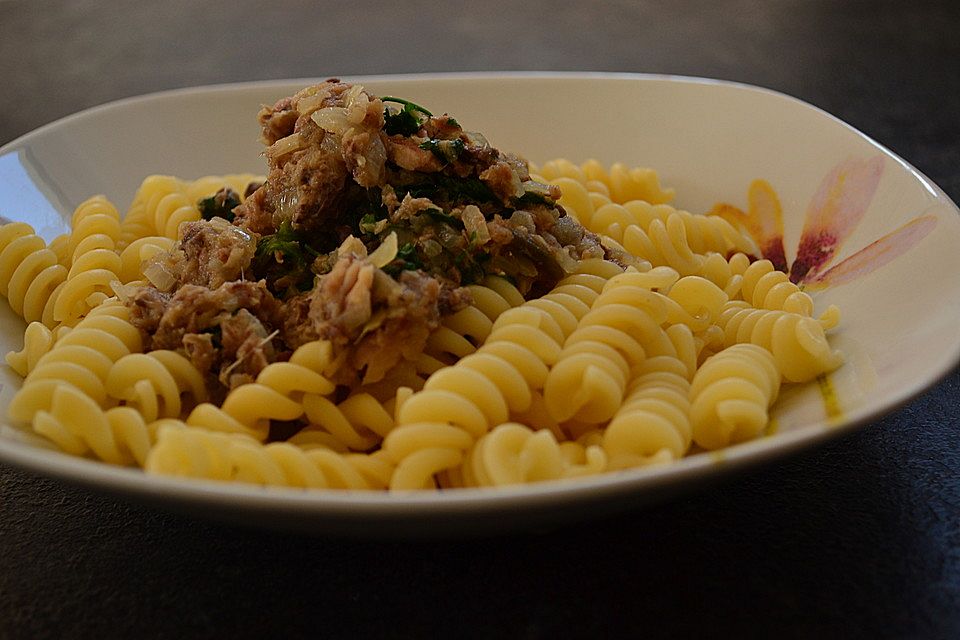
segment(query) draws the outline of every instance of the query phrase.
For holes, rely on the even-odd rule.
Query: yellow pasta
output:
[[[36,366],[41,357],[47,353],[53,346],[55,342],[54,333],[41,322],[31,322],[24,333],[24,348],[18,352],[11,352],[6,355],[6,363],[22,377],[26,377]]]
[[[208,176],[191,181],[182,180],[172,176],[152,175],[145,179],[138,189],[129,210],[122,223],[118,249],[122,249],[138,239],[153,236],[159,236],[176,240],[180,223],[201,219],[197,201],[202,198],[211,196],[222,187],[229,187],[242,196],[248,184],[261,181],[261,177],[250,174],[236,174],[221,176]]]
[[[800,314],[776,310],[754,309],[746,303],[733,302],[728,304],[717,323],[724,331],[726,346],[742,343],[750,343],[764,347],[772,354],[785,380],[792,382],[807,382],[824,373],[831,372],[843,363],[842,355],[830,346],[821,323],[815,319]]]
[[[48,438],[67,452],[76,455],[92,454],[99,459],[112,464],[127,464],[134,462],[144,466],[154,439],[153,431],[137,410],[127,407],[114,407],[105,411],[88,395],[81,390],[69,384],[60,384],[53,389],[48,409],[38,410],[33,418],[33,428],[39,434]]]
[[[77,207],[71,219],[71,230],[67,242],[71,269],[78,260],[83,255],[99,249],[103,249],[112,251],[116,248],[120,235],[120,215],[115,206],[104,196],[98,195],[87,200]],[[87,269],[81,266],[81,270]]]
[[[304,412],[311,426],[299,432],[291,442],[311,441],[312,432],[321,430],[327,432],[348,449],[354,451],[367,451],[379,444],[382,440],[394,427],[394,419],[390,412],[370,394],[358,393],[337,404],[328,398],[315,394],[306,394],[303,399]]]
[[[157,443],[151,450],[144,467],[148,472],[185,477],[244,482],[267,485],[309,488],[364,489],[383,489],[393,468],[383,455],[343,454],[324,448],[304,450],[290,443],[273,443],[265,445],[244,435],[212,432],[203,429],[172,426],[164,426],[158,430]]]
[[[323,343],[315,342],[302,346],[291,357],[289,362],[274,363],[264,368],[254,383],[243,384],[229,393],[221,406],[204,402],[195,407],[186,419],[186,423],[191,426],[216,431],[249,435],[261,441],[265,440],[269,434],[270,420],[295,420],[305,412],[302,400],[304,394],[329,394],[335,387],[322,373],[329,362],[329,352]]]
[[[113,363],[125,355],[140,352],[142,348],[141,335],[129,322],[129,310],[117,301],[99,306],[54,344],[46,354],[42,355],[25,379],[22,387],[13,397],[7,411],[8,417],[22,423],[31,424],[37,411],[48,411],[52,405],[54,392],[63,385],[70,385],[80,390],[105,409],[110,403],[106,391],[105,382]]]
[[[668,202],[673,199],[675,192],[670,188],[665,189],[661,187],[658,173],[650,168],[636,167],[629,167],[622,163],[615,163],[609,169],[597,160],[591,159],[579,166],[565,159],[555,159],[538,168],[533,168],[540,178],[552,181],[562,177],[575,180],[591,191],[609,197],[613,202],[622,203],[634,200],[642,200],[656,204]]]
[[[757,437],[769,422],[768,409],[778,395],[780,375],[774,358],[769,351],[754,344],[737,344],[726,349],[709,359],[698,371],[691,384],[690,393],[691,404],[690,413],[694,439],[702,448],[715,449]]]
[[[549,366],[555,363],[567,334],[577,326],[578,313],[583,314],[588,308],[581,298],[569,293],[570,288],[579,287],[583,297],[597,292],[575,281],[575,275],[568,281],[561,281],[554,291],[540,299],[527,302],[500,315],[486,341],[473,358],[465,357],[452,366],[436,372],[428,379],[423,391],[408,398],[399,409],[397,426],[384,440],[383,449],[398,464],[390,488],[406,490],[422,488],[432,483],[435,474],[460,465],[465,451],[491,427],[508,421],[510,413],[522,413],[528,409],[535,392],[543,388]],[[603,262],[586,264],[588,271],[611,272]],[[603,280],[602,276],[585,273],[580,275]],[[496,378],[491,377],[489,372],[496,372]]]
[[[57,254],[45,246],[44,242],[28,224],[16,222],[0,226],[0,294],[6,297],[13,311],[29,322],[39,321],[51,329],[55,327],[54,309],[59,292],[67,278],[68,269],[60,262]]]
[[[163,418],[179,418],[182,413],[183,396],[188,394],[193,402],[205,402],[207,395],[203,377],[185,357],[173,351],[158,350],[143,354],[128,354],[113,364],[107,376],[105,384],[108,395],[141,413],[148,423]]]
[[[442,325],[430,337],[424,352],[417,358],[417,367],[419,372],[428,376],[460,358],[475,352],[478,345],[482,344],[492,331],[494,323],[503,312],[524,303],[523,297],[517,289],[505,279],[497,276],[488,276],[481,285],[471,285],[467,287],[473,300],[471,305],[444,318]]]
[[[656,356],[645,361],[636,371],[623,403],[602,434],[602,446],[609,460],[608,469],[622,469],[676,460],[686,454],[691,443],[692,429],[690,422],[690,384],[687,378],[687,367],[678,359],[667,356]]]
[[[463,472],[463,486],[506,486],[533,482],[574,478],[600,473],[606,469],[606,457],[602,449],[596,445],[584,447],[574,442],[558,442],[549,430],[535,431],[524,425],[515,423],[506,423],[497,426],[478,440],[466,456]]]
[[[142,181],[124,217],[104,195],[91,197],[73,211],[70,231],[47,243],[25,222],[0,225],[0,292],[26,323],[23,348],[7,354],[7,364],[25,379],[8,408],[8,417],[69,453],[165,475],[286,487],[402,491],[504,486],[567,479],[674,462],[694,451],[724,447],[762,436],[782,384],[809,382],[843,363],[826,336],[840,321],[836,306],[814,316],[814,300],[758,254],[751,237],[720,216],[696,215],[667,204],[675,195],[651,169],[555,159],[528,173],[522,162],[490,152],[486,142],[461,131],[457,121],[405,105],[402,112],[358,87],[331,82],[308,88],[260,114],[273,191],[255,188],[264,178],[245,173],[189,179],[153,174]],[[309,144],[336,160],[308,178],[281,168]],[[334,231],[315,225],[338,222],[333,206],[356,206]],[[362,198],[343,205],[336,187],[349,183]],[[393,185],[383,177],[393,170],[403,177]]]

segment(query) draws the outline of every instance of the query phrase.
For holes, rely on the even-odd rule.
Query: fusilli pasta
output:
[[[825,333],[840,321],[835,306],[815,317],[814,300],[766,260],[755,260],[754,241],[722,217],[696,215],[667,204],[675,195],[651,169],[557,159],[534,169],[533,180],[560,187],[559,203],[588,230],[600,236],[609,257],[573,259],[544,295],[531,295],[518,279],[485,273],[464,287],[470,299],[441,317],[418,355],[400,362],[378,381],[345,386],[334,374],[343,361],[335,357],[331,331],[299,343],[228,390],[212,393],[208,383],[217,371],[202,370],[184,349],[155,349],[132,322],[127,289],[146,280],[145,265],[178,249],[181,225],[201,219],[200,201],[227,187],[244,199],[257,176],[244,174],[186,179],[157,175],[144,179],[124,217],[103,195],[86,200],[73,212],[71,231],[47,244],[24,222],[0,226],[0,292],[27,322],[23,349],[6,355],[8,364],[25,379],[7,414],[70,453],[121,465],[135,464],[150,473],[277,486],[402,491],[430,488],[490,487],[572,478],[675,461],[698,449],[715,449],[763,435],[782,383],[806,382],[841,365],[842,356],[831,348]],[[226,337],[214,331],[204,338],[213,353]],[[314,250],[304,262],[327,258]]]

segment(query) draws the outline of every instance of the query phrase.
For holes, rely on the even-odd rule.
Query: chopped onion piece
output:
[[[342,107],[327,107],[313,112],[310,117],[317,125],[326,131],[339,135],[343,133],[350,124],[347,118],[347,110]]]
[[[369,102],[368,96],[364,93],[362,85],[353,85],[347,92],[344,100],[346,117],[350,123],[355,125],[360,123],[364,120]]]
[[[566,273],[570,274],[575,272],[579,265],[579,261],[571,256],[562,248],[559,248],[554,251],[554,257],[556,261],[564,271]]]
[[[292,220],[294,212],[299,205],[300,197],[295,187],[288,187],[279,193],[275,200],[275,215],[278,220]]]
[[[378,268],[385,266],[394,260],[398,252],[398,240],[395,232],[391,232],[375,251],[369,255],[369,259],[372,264]]]
[[[491,238],[484,215],[476,205],[468,205],[463,210],[461,216],[465,229],[473,242],[478,245],[482,245],[488,242]]]
[[[143,270],[143,274],[159,291],[168,291],[172,289],[178,280],[174,275],[160,259],[147,265]]]
[[[303,140],[298,132],[275,141],[266,151],[266,155],[271,158],[275,159],[302,148]]]
[[[324,87],[324,90],[315,92],[315,93],[300,98],[296,106],[298,112],[302,115],[310,114],[320,107],[323,101],[329,94],[329,90]]]
[[[359,239],[352,235],[351,235],[346,238],[337,251],[338,259],[350,254],[353,254],[363,258],[367,257],[367,251],[365,245]]]
[[[119,300],[126,303],[133,297],[144,284],[143,282],[135,281],[124,284],[117,280],[110,283],[111,288]]]

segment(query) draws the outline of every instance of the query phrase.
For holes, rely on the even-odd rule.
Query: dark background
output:
[[[0,465],[0,637],[417,637],[439,636],[525,638],[594,637],[960,637],[960,371],[954,370],[941,383],[894,414],[850,436],[657,507],[539,533],[476,539],[363,541],[269,533],[196,521],[103,497]],[[960,3],[775,1],[769,2],[488,2],[467,3],[407,2],[165,2],[0,0],[0,144],[71,112],[118,98],[175,87],[258,79],[434,71],[497,70],[584,70],[670,73],[735,80],[777,89],[822,107],[893,149],[960,202]]]

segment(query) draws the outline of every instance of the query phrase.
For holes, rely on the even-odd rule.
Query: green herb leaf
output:
[[[381,97],[381,102],[390,102],[402,104],[405,110],[408,109],[422,113],[429,117],[433,115],[432,113],[423,107],[405,99],[390,96]]]
[[[375,228],[377,221],[376,215],[372,213],[368,213],[362,217],[358,225],[359,229],[362,233],[375,233]]]
[[[230,188],[225,187],[212,196],[199,200],[197,205],[203,220],[210,220],[216,217],[221,217],[232,223],[234,218],[233,209],[241,204],[239,195]]]
[[[463,141],[458,138],[451,140],[445,140],[431,139],[418,145],[421,149],[428,150],[437,158],[442,162],[449,163],[458,159],[465,149]]]
[[[409,264],[415,264],[416,266],[411,268],[418,268],[420,265],[420,261],[416,249],[416,245],[413,243],[406,243],[398,249],[397,258],[400,259]]]
[[[288,265],[292,268],[304,263],[304,259],[303,254],[298,243],[290,241],[284,241],[269,237],[261,240],[257,247],[256,256],[260,263],[267,263],[262,266],[266,266],[271,262],[275,262],[284,266]]]
[[[445,201],[453,203],[481,203],[496,202],[497,198],[491,189],[479,179],[471,178],[454,178],[436,174],[432,181],[397,188],[398,193],[406,190],[414,198],[425,197],[435,201]]]
[[[415,243],[405,243],[400,247],[394,260],[382,269],[392,276],[398,275],[401,271],[408,270],[416,270],[424,267],[417,252]]]
[[[312,288],[314,275],[311,269],[312,262],[321,255],[313,247],[309,246],[293,228],[289,221],[284,221],[274,234],[262,237],[258,242],[252,266],[255,277],[266,279],[270,290],[284,298]]]
[[[389,108],[384,109],[384,130],[387,135],[398,135],[409,136],[417,134],[425,119],[433,115],[428,110],[414,103],[403,99],[392,97],[382,97],[381,101],[398,103],[403,105],[402,110],[394,111]]]
[[[268,268],[274,262],[285,265],[289,264],[289,270],[302,266],[305,262],[304,255],[296,234],[289,221],[283,221],[275,234],[262,237],[258,242],[255,254],[256,263],[263,268]]]

